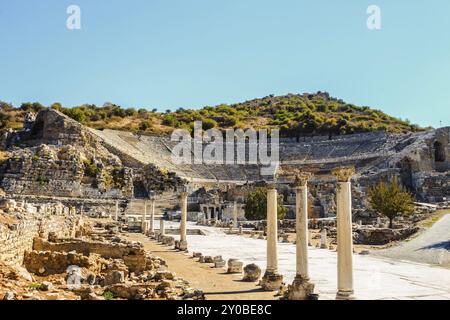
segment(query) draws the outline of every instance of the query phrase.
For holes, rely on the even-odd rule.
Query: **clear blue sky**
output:
[[[409,0],[320,0],[110,0],[0,0],[0,99],[17,104],[29,101],[38,101],[46,105],[57,101],[69,106],[87,103],[102,104],[109,101],[128,107],[140,107],[164,109],[187,108],[237,102],[271,94],[301,93],[321,90],[352,103],[371,106],[421,125],[450,125],[450,0],[413,1]],[[380,5],[382,12],[382,31],[369,31],[366,26],[366,9],[371,4]],[[71,4],[80,5],[82,13],[82,30],[69,31],[66,27],[66,8]]]

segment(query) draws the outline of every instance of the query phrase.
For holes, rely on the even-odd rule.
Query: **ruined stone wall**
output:
[[[123,259],[124,263],[129,269],[132,272],[141,273],[146,267],[146,252],[140,245],[133,246],[128,244],[118,243],[107,243],[99,241],[85,241],[74,239],[60,239],[56,242],[51,242],[38,237],[35,237],[33,243],[33,250],[40,252],[40,251],[61,252],[72,252],[74,251],[85,256],[97,255],[107,259]]]
[[[0,212],[0,260],[7,263],[22,264],[25,250],[32,250],[33,238],[39,235],[46,236],[51,232],[63,237],[66,236],[73,236],[78,222],[78,218],[70,214],[70,210],[61,206],[56,206],[48,207],[44,210],[39,210],[35,207],[11,201],[2,201]]]
[[[444,202],[450,200],[450,172],[445,173],[438,173],[432,174],[420,173],[416,173],[415,177],[416,185],[416,193],[418,200],[428,202],[436,203],[440,202]]]

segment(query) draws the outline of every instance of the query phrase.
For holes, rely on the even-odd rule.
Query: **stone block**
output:
[[[254,282],[258,281],[260,277],[262,272],[260,267],[258,265],[254,264],[249,264],[244,267],[244,276],[242,280],[245,281],[250,282]]]
[[[228,262],[228,266],[227,273],[242,273],[243,269],[243,262],[236,259],[229,259]]]

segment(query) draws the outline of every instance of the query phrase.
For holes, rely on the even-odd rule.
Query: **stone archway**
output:
[[[442,143],[438,141],[436,141],[433,146],[434,148],[434,154],[435,162],[445,162],[446,160],[445,150]]]

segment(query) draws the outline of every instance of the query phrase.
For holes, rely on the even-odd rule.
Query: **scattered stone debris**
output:
[[[0,299],[9,300],[96,300],[129,299],[137,300],[150,299],[184,299],[199,300],[204,299],[204,294],[200,291],[190,288],[189,283],[168,270],[164,260],[145,251],[141,243],[128,241],[120,236],[118,229],[111,228],[106,224],[96,223],[88,227],[80,224],[84,231],[78,232],[79,238],[70,237],[74,232],[67,234],[52,232],[47,233],[46,239],[39,237],[32,237],[28,249],[24,251],[22,268],[17,265],[6,265],[0,262]]]
[[[259,280],[262,272],[260,267],[258,265],[254,264],[249,264],[244,267],[244,276],[242,280],[244,281],[251,282],[255,282]]]
[[[228,266],[227,273],[242,273],[243,269],[243,262],[236,259],[229,259],[228,262]]]

